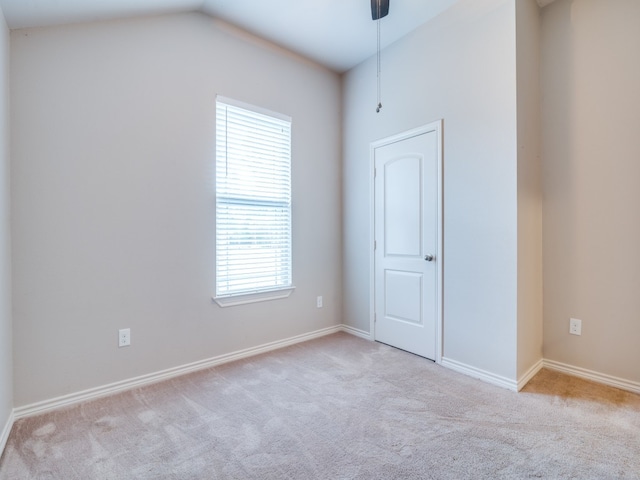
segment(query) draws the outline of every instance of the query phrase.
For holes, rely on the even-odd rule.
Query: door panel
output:
[[[384,314],[385,318],[417,324],[422,324],[422,281],[423,275],[410,272],[387,270],[385,272],[385,310]]]
[[[404,156],[391,160],[385,164],[383,173],[384,183],[384,207],[386,228],[384,232],[385,236],[384,246],[386,255],[419,256],[421,251],[421,232],[422,216],[420,199],[421,195],[421,175],[422,159],[417,156]]]
[[[375,339],[388,344],[434,360],[436,353],[436,325],[437,317],[438,273],[436,253],[438,246],[438,132],[434,130],[379,147],[374,149],[375,173],[374,193],[375,251],[374,256],[375,274]]]

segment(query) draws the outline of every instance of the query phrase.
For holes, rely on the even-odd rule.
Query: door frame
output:
[[[369,252],[370,274],[370,324],[371,340],[375,340],[375,253],[374,249],[375,233],[375,149],[423,134],[435,131],[437,142],[437,178],[436,207],[437,218],[436,247],[435,253],[436,257],[436,330],[435,335],[436,345],[435,362],[441,365],[443,353],[443,265],[444,261],[443,252],[443,149],[442,131],[443,120],[441,119],[416,128],[375,141],[370,144],[370,162],[369,183],[370,197],[369,201],[370,221],[370,247]]]

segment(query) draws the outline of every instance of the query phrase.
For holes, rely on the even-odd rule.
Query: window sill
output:
[[[283,288],[275,290],[262,291],[258,292],[223,296],[213,296],[212,299],[221,307],[227,307],[266,301],[280,299],[289,297],[295,289],[295,285],[291,287]]]

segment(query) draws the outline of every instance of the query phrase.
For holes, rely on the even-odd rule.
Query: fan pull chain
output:
[[[381,0],[378,0],[377,5],[378,12],[377,29],[377,102],[376,113],[379,113],[382,108],[381,97],[381,24],[380,26],[381,18],[380,19],[381,11]]]

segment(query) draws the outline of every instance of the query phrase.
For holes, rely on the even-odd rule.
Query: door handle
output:
[[[433,255],[429,254],[426,254],[424,258],[425,261],[430,262],[434,261],[435,257]]]

